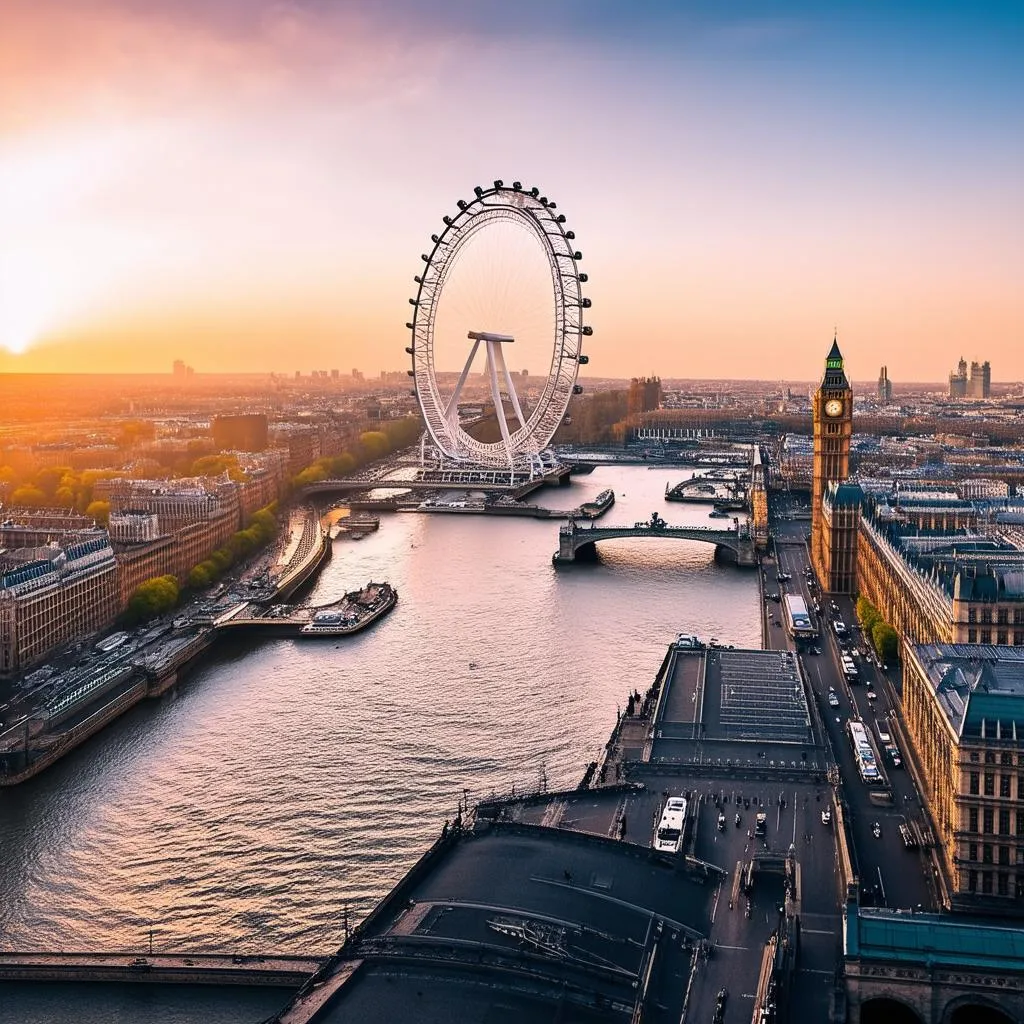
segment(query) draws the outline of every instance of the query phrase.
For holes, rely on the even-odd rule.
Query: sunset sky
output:
[[[807,379],[818,372],[836,326],[853,377],[874,377],[883,362],[894,380],[941,380],[960,356],[991,359],[995,381],[1024,380],[1024,8],[1019,3],[743,2],[668,0],[373,0],[0,0],[0,371],[167,371],[177,357],[203,371],[403,368],[412,277],[442,217],[478,183],[518,179],[555,198],[577,235],[593,301],[590,373]]]

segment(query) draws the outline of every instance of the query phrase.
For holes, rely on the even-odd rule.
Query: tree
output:
[[[887,623],[879,619],[874,625],[871,632],[871,639],[876,651],[883,662],[895,661],[898,656],[899,646],[899,637],[895,630]]]
[[[95,519],[99,524],[104,526],[108,525],[111,508],[109,501],[96,500],[89,503],[85,510],[85,514]]]
[[[870,635],[874,626],[880,619],[880,615],[877,609],[866,597],[862,596],[857,598],[856,609],[857,616],[865,633]]]
[[[178,581],[172,574],[151,578],[141,583],[129,600],[127,611],[129,618],[139,622],[144,622],[169,610],[177,604],[180,594]]]
[[[40,507],[46,504],[47,500],[46,494],[39,488],[29,484],[27,484],[15,489],[10,496],[10,504],[13,506]]]

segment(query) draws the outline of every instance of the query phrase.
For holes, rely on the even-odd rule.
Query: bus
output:
[[[795,641],[805,640],[810,641],[817,637],[817,632],[813,625],[803,599],[800,595],[786,595],[785,604],[787,627],[791,638]]]
[[[673,854],[678,853],[681,847],[687,803],[686,799],[682,797],[670,797],[666,803],[655,836],[654,847],[655,851]]]
[[[881,784],[883,780],[878,769],[874,751],[867,731],[863,723],[858,720],[849,720],[847,724],[847,729],[859,773],[863,781],[870,785]]]

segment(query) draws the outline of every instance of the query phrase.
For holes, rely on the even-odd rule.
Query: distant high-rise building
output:
[[[987,360],[982,363],[971,361],[970,374],[966,389],[967,397],[975,399],[986,399],[990,397],[991,389],[991,373],[990,364]]]
[[[364,381],[364,374],[359,369],[353,368],[351,374],[353,381]]]
[[[888,377],[886,366],[882,366],[878,382],[877,398],[880,404],[890,404],[892,397],[892,384]]]
[[[178,359],[173,362],[172,372],[175,379],[185,379],[189,378],[193,375],[194,371],[192,367],[185,364],[184,360]]]
[[[662,392],[660,378],[655,377],[647,378],[633,378],[630,384],[627,402],[627,409],[629,416],[659,409],[662,401]]]
[[[968,380],[967,373],[967,364],[962,356],[959,361],[957,370],[950,373],[949,378],[949,397],[954,399],[966,397]]]

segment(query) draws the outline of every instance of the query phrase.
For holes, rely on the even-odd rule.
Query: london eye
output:
[[[441,458],[458,466],[479,466],[533,474],[548,462],[547,450],[573,395],[583,391],[577,383],[578,368],[587,362],[581,340],[593,332],[583,319],[592,302],[581,293],[588,276],[579,269],[582,255],[555,202],[516,181],[509,187],[497,179],[490,188],[477,187],[471,200],[459,200],[455,214],[443,218],[443,231],[431,236],[432,247],[420,257],[424,265],[414,279],[418,286],[410,322],[411,342],[406,351],[411,357],[415,391],[429,435]],[[474,435],[472,421],[491,420],[491,437]]]

